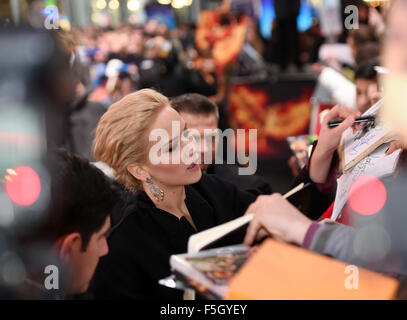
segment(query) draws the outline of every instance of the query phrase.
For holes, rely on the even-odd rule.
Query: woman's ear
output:
[[[141,181],[145,181],[150,176],[147,171],[147,170],[144,166],[137,164],[130,164],[132,165],[128,165],[127,170],[137,179]]]
[[[75,232],[77,233],[72,233],[65,236],[64,236],[57,241],[56,249],[58,250],[58,254],[62,261],[68,262],[72,260],[73,256],[74,256],[81,251],[82,251],[82,239],[79,233]]]

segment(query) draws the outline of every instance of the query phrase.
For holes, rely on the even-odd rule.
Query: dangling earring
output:
[[[147,178],[146,181],[152,194],[157,201],[162,201],[164,198],[164,191],[161,189],[156,185],[152,182],[151,178]]]

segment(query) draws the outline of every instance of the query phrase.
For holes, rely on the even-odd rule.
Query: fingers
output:
[[[353,117],[355,118],[361,116],[361,113],[358,111],[354,109],[349,108],[344,106],[340,106],[338,109],[338,111],[339,117],[344,119],[351,115],[355,116]]]
[[[392,145],[391,144],[385,153],[386,155],[390,155],[396,150],[398,149]]]
[[[386,155],[390,155],[395,151],[402,148],[403,147],[400,141],[392,141],[390,144],[390,145],[388,149],[385,153]]]
[[[249,225],[248,229],[247,230],[246,235],[244,240],[244,244],[248,246],[252,245],[255,239],[257,234],[261,227],[261,225],[259,219],[255,216]]]
[[[260,201],[259,201],[261,197],[260,195],[256,200],[256,201],[251,204],[248,208],[245,213],[245,215],[252,214],[256,213],[257,209],[259,206]]]
[[[262,240],[266,237],[270,236],[270,235],[264,228],[260,228],[260,229],[257,233],[256,238],[256,242],[258,242]]]
[[[334,130],[340,134],[341,134],[347,129],[353,126],[353,124],[355,120],[355,116],[352,114],[347,117],[346,118],[339,126],[333,129]]]
[[[353,115],[355,119],[356,117],[360,116],[360,112],[357,111],[353,109],[348,108],[344,106],[337,105],[325,116],[323,122],[326,124],[330,121],[341,119],[346,119],[348,116]]]

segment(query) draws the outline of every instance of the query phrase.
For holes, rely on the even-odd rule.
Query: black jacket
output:
[[[224,164],[213,164],[209,166],[206,172],[209,174],[213,174],[225,181],[227,181],[235,186],[239,189],[244,191],[249,192],[257,196],[262,194],[266,195],[272,193],[272,186],[260,177],[256,175],[239,175],[238,171],[239,167],[237,165],[222,163]]]
[[[73,112],[70,117],[70,128],[71,150],[72,151],[92,161],[95,161],[92,151],[92,145],[97,125],[100,119],[107,110],[105,106],[99,103],[90,101],[86,98]]]
[[[127,193],[124,204],[115,213],[112,217],[113,229],[108,239],[109,249],[109,254],[102,258],[96,271],[92,287],[93,294],[96,299],[116,299],[120,298],[141,299],[182,299],[182,291],[162,287],[158,284],[159,280],[170,275],[169,257],[173,254],[186,253],[188,239],[193,234],[226,222],[243,215],[250,203],[254,201],[256,197],[252,194],[240,191],[232,185],[216,177],[203,174],[202,178],[197,184],[185,187],[186,193],[186,205],[197,228],[197,232],[184,217],[180,219],[169,213],[157,208],[143,191],[137,195]]]

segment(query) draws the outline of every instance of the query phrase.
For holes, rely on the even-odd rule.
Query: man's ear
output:
[[[75,254],[81,251],[82,251],[82,239],[79,233],[75,232],[67,235],[58,240],[57,244],[57,248],[59,255],[59,256],[63,261],[68,262],[69,262]]]
[[[145,181],[151,175],[149,175],[147,170],[144,166],[137,164],[132,164],[127,166],[127,170],[137,179],[141,181]]]

